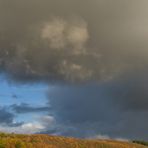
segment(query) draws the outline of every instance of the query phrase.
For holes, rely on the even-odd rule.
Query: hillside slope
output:
[[[41,135],[25,135],[7,134],[1,133],[0,136],[0,148],[147,148],[146,146],[125,142],[114,141],[108,140],[86,140],[71,138],[67,138],[55,136]]]

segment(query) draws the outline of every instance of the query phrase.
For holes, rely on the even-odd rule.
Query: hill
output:
[[[51,136],[38,134],[34,135],[25,135],[9,134],[1,133],[0,136],[0,148],[148,148],[147,146],[145,146],[138,144],[130,142],[123,142],[108,140],[86,140],[82,139],[68,138],[56,136]]]

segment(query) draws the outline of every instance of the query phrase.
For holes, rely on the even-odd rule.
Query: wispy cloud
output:
[[[10,109],[11,107],[12,109],[12,110],[16,112],[18,114],[27,113],[31,113],[36,112],[34,113],[41,112],[46,112],[50,110],[50,107],[48,106],[38,107],[30,106],[30,105],[25,103],[21,103],[20,105],[15,104],[11,105]]]

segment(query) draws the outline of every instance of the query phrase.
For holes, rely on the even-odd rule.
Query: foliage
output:
[[[25,148],[25,144],[23,142],[19,141],[17,143],[16,141],[15,148]]]
[[[0,148],[5,148],[5,145],[4,144],[0,144]]]
[[[133,143],[135,143],[143,145],[148,146],[148,142],[144,141],[142,141],[134,140]]]
[[[5,144],[4,143],[0,141],[0,148],[5,148]]]

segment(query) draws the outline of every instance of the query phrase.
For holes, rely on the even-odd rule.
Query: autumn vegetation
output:
[[[110,140],[99,140],[95,139],[91,140],[87,139],[79,139],[62,137],[56,136],[42,135],[40,134],[30,135],[12,134],[0,133],[0,148],[147,148],[147,146],[141,145],[141,143],[136,144],[138,143],[126,142],[122,142]]]

